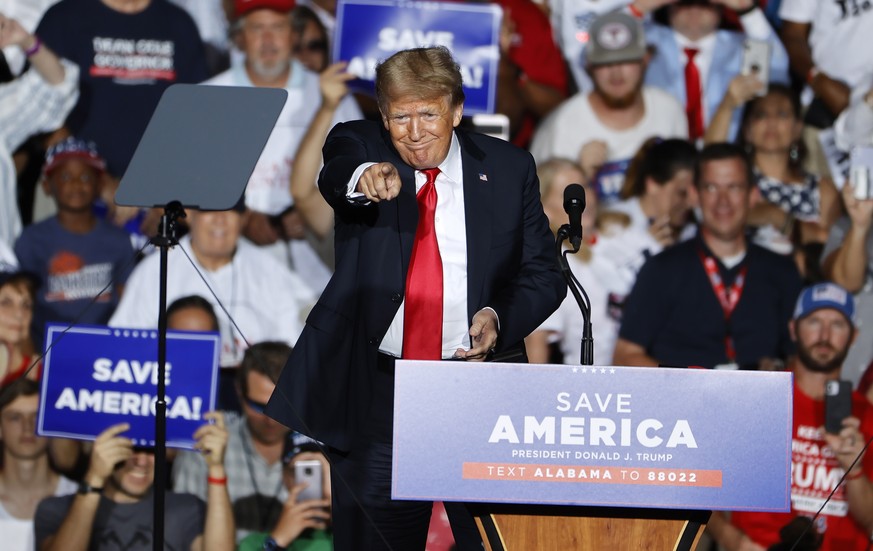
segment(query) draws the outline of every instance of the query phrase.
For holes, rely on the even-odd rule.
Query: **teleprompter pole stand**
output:
[[[556,241],[556,254],[557,262],[566,281],[569,289],[573,295],[583,316],[583,335],[581,341],[580,365],[594,365],[594,346],[590,310],[590,301],[584,289],[572,273],[563,250],[563,244],[569,237],[570,224],[564,224],[558,229]],[[572,253],[576,253],[579,249],[577,245],[572,245]]]
[[[165,502],[167,473],[166,448],[166,416],[167,406],[165,390],[167,328],[167,317],[166,313],[167,299],[168,252],[169,248],[178,244],[177,236],[178,220],[185,217],[184,209],[180,201],[173,201],[165,206],[160,222],[158,233],[150,242],[159,249],[160,259],[160,267],[158,333],[158,370],[155,411],[155,472],[153,488],[154,506],[154,522],[153,551],[164,551]]]
[[[164,551],[165,502],[167,475],[166,457],[167,407],[165,392],[167,270],[168,249],[176,243],[176,222],[185,214],[182,207],[218,211],[231,209],[239,200],[287,100],[287,90],[270,88],[174,84],[165,90],[122,178],[115,200],[117,205],[165,209],[158,235],[151,242],[160,249],[160,303],[158,319],[158,373],[155,414],[155,459],[153,541],[155,551]]]

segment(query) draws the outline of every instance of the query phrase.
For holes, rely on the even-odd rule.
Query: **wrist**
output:
[[[207,477],[207,484],[211,486],[227,486],[227,477],[223,475],[217,476],[210,473]]]
[[[40,50],[41,46],[41,42],[38,36],[34,35],[29,35],[27,39],[22,43],[21,47],[25,56],[30,57],[36,54]]]
[[[283,544],[277,541],[272,534],[265,539],[261,549],[264,551],[280,551],[285,548],[288,544]]]
[[[268,539],[274,540],[272,541],[277,545],[277,549],[283,550],[294,541],[295,538],[292,534],[285,533],[277,528],[269,534]]]
[[[92,487],[103,487],[107,478],[91,472],[88,472],[82,479],[83,483],[88,485]]]
[[[78,485],[77,494],[85,496],[93,494],[100,495],[103,490],[103,485],[93,485],[86,482],[82,482]]]

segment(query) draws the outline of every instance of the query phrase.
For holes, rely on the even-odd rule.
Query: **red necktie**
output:
[[[440,169],[433,168],[420,171],[428,178],[417,194],[419,217],[406,283],[402,358],[407,359],[438,360],[442,358],[443,300],[443,281],[442,264],[434,224],[434,215],[437,202],[437,193],[434,182]]]
[[[703,136],[704,131],[703,114],[701,91],[701,82],[700,73],[694,61],[695,56],[699,53],[699,50],[694,48],[683,48],[687,58],[685,69],[686,103],[686,112],[688,120],[689,136],[692,141]]]

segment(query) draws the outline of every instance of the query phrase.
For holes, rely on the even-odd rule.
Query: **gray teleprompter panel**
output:
[[[161,207],[178,200],[183,206],[211,210],[225,210],[231,208],[240,198],[286,101],[287,93],[284,89],[175,84],[164,92],[123,177],[116,198],[116,203],[124,206]]]

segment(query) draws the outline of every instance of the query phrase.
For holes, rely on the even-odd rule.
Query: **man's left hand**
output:
[[[300,213],[297,209],[287,209],[280,217],[282,236],[287,240],[299,240],[306,238],[306,225]]]
[[[842,429],[839,434],[832,434],[828,433],[822,429],[826,443],[834,453],[840,465],[844,470],[848,471],[852,464],[861,452],[866,443],[864,436],[859,430],[860,422],[858,418],[850,416],[843,420],[843,424]],[[862,461],[860,458],[855,467],[857,469],[862,468]]]
[[[498,338],[497,317],[494,311],[486,308],[479,311],[473,317],[471,326],[469,332],[471,339],[471,347],[468,351],[460,348],[454,353],[456,358],[464,359],[470,361],[484,361],[487,355],[495,346]]]
[[[210,470],[216,467],[223,469],[224,463],[224,456],[228,439],[228,433],[225,427],[225,420],[222,412],[212,411],[204,414],[203,418],[208,421],[213,421],[213,423],[208,423],[198,428],[194,435],[196,442],[194,447],[201,452]]]

